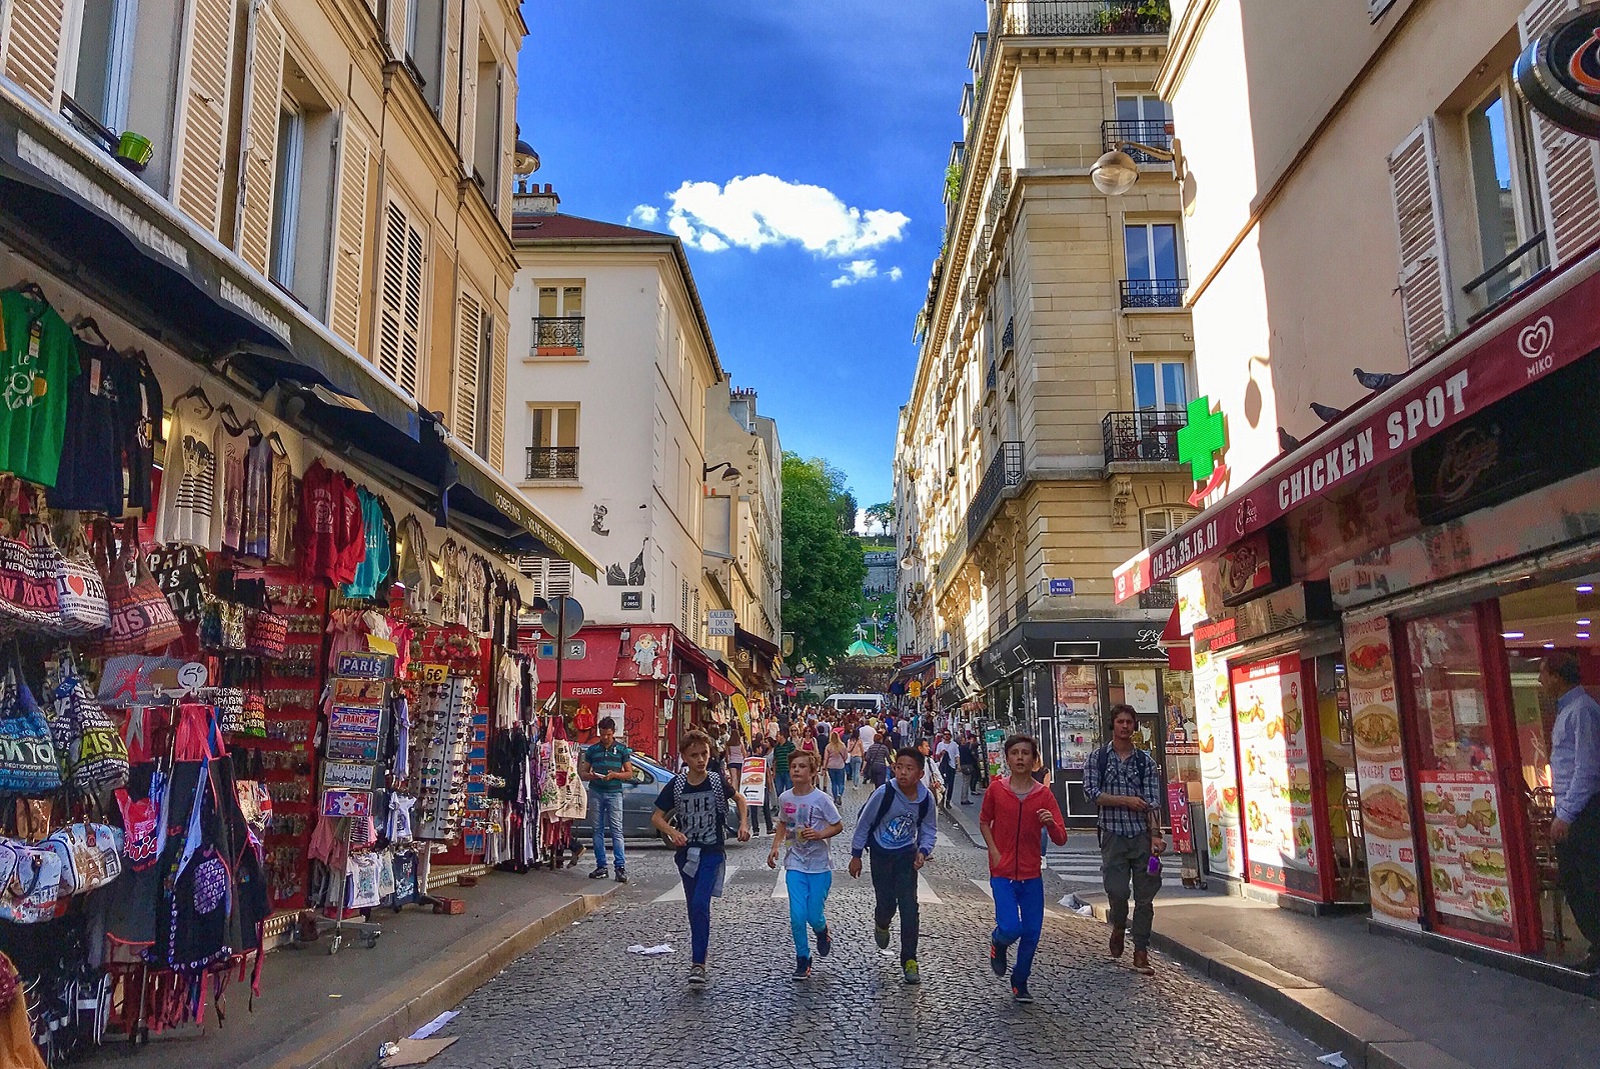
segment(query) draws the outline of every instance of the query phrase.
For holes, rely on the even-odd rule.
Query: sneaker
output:
[[[831,953],[832,943],[831,935],[829,930],[825,928],[821,931],[816,933],[817,952],[819,956],[827,956]]]
[[[890,944],[891,932],[888,927],[874,927],[874,934],[875,943],[880,950],[887,950]]]
[[[915,959],[910,959],[902,963],[903,975],[904,983],[908,985],[916,985],[920,984],[920,975],[918,963]]]
[[[1031,1004],[1035,1001],[1025,984],[1012,986],[1012,992],[1013,1000],[1019,1004]]]
[[[1143,975],[1153,975],[1154,971],[1149,960],[1148,950],[1142,949],[1135,949],[1133,956],[1133,968]]]
[[[608,869],[604,867],[600,867],[589,873],[589,879],[606,879],[609,875]]]
[[[619,867],[616,871],[615,880],[620,884],[624,884],[628,883],[628,880],[625,869]]]
[[[695,986],[704,986],[707,982],[707,969],[705,964],[692,964],[690,968],[688,979],[689,984]]]
[[[797,955],[795,968],[792,979],[796,981],[800,981],[808,979],[811,973],[811,957],[802,957]]]
[[[991,940],[989,951],[989,962],[991,970],[997,977],[1002,978],[1006,975],[1009,967],[1008,960],[1008,947]]]
[[[1125,945],[1125,937],[1124,928],[1115,925],[1109,940],[1109,953],[1112,958],[1120,959],[1124,953]]]

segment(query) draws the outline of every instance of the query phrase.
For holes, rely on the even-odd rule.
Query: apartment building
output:
[[[1579,112],[1600,100],[1589,81],[1600,14],[1571,0],[1400,0],[1286,6],[1269,0],[1189,0],[1173,4],[1172,44],[1153,85],[1175,112],[1191,213],[1184,218],[1198,380],[1208,428],[1191,457],[1212,470],[1202,513],[1115,570],[1122,604],[1175,575],[1182,596],[1170,632],[1191,642],[1212,872],[1313,902],[1370,901],[1375,921],[1493,963],[1512,953],[1555,983],[1573,982],[1565,966],[1593,953],[1553,877],[1552,727],[1557,706],[1537,685],[1541,666],[1554,655],[1577,665],[1586,684],[1600,678],[1600,655],[1591,628],[1600,563],[1600,461],[1592,409],[1600,374],[1600,149]],[[1457,790],[1476,807],[1468,846],[1436,831],[1436,812]],[[1287,744],[1267,745],[1251,724],[1283,712]],[[1299,780],[1317,785],[1293,807],[1272,784]],[[1555,100],[1539,86],[1571,83],[1571,94]],[[1231,790],[1237,807],[1211,805]]]
[[[1176,438],[1192,395],[1190,320],[1180,301],[1185,288],[1180,195],[1170,164],[1160,158],[1173,144],[1168,112],[1153,83],[1167,48],[1164,7],[1140,2],[990,2],[988,30],[974,36],[961,110],[963,136],[952,148],[946,184],[947,233],[918,324],[921,353],[897,443],[896,472],[902,556],[900,599],[904,653],[950,652],[953,675],[938,688],[943,703],[981,700],[994,715],[1024,723],[1055,716],[1053,670],[1070,663],[1101,701],[1121,700],[1125,671],[1154,674],[1161,657],[1153,639],[1171,607],[1171,591],[1157,589],[1129,606],[1113,607],[1106,563],[1118,561],[1189,516],[1190,484],[1176,473]],[[1095,160],[1119,145],[1134,153],[1140,181],[1134,194],[1107,198],[1090,180]],[[1096,714],[1078,708],[1059,754],[1062,769],[1078,767],[1097,733]]]

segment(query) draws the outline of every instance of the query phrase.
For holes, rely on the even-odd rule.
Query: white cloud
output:
[[[844,274],[832,280],[831,285],[834,289],[856,284],[862,281],[878,277],[878,273],[875,260],[868,259],[853,261],[839,265]]]
[[[659,209],[653,205],[645,204],[639,204],[629,216],[630,222],[636,225],[648,225],[655,224],[659,218]]]
[[[720,186],[714,182],[685,182],[669,195],[668,227],[689,245],[711,253],[733,247],[755,250],[766,246],[792,243],[820,256],[842,257],[877,248],[900,238],[910,218],[896,211],[850,207],[825,187],[792,182],[766,174],[735,178]]]
[[[903,276],[903,270],[897,266],[890,269],[887,276],[890,280],[898,282]]]

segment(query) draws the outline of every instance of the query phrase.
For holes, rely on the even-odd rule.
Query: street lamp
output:
[[[727,482],[738,481],[742,476],[741,471],[730,462],[726,461],[717,464],[703,467],[703,478],[709,477],[711,473],[721,468],[726,469],[721,477],[722,481]]]
[[[1139,179],[1139,165],[1129,153],[1128,149],[1173,164],[1174,177],[1181,184],[1185,183],[1187,174],[1179,140],[1173,137],[1170,150],[1131,141],[1120,140],[1115,143],[1115,148],[1098,158],[1090,170],[1091,181],[1100,192],[1108,196],[1120,196],[1128,192]]]

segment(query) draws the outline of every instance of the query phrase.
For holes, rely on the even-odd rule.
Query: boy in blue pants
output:
[[[842,819],[830,795],[815,788],[820,765],[816,753],[797,750],[791,757],[789,773],[794,785],[778,797],[779,820],[767,865],[775,869],[782,844],[791,833],[795,840],[784,860],[791,924],[796,951],[796,967],[792,978],[797,981],[809,978],[812,961],[807,933],[808,926],[817,936],[817,954],[827,956],[833,946],[824,911],[833,876],[828,840],[843,832]]]

